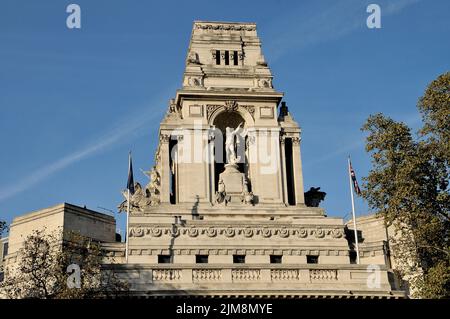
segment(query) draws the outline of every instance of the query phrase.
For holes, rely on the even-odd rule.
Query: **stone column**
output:
[[[212,204],[216,203],[215,202],[215,191],[216,193],[215,184],[215,160],[214,156],[215,142],[215,136],[212,131],[208,131],[208,156],[209,156],[207,164],[209,168],[209,172],[208,177],[209,185],[208,190],[209,188],[209,199]]]
[[[161,133],[160,136],[160,166],[161,190],[160,199],[161,203],[170,203],[170,167],[169,161],[170,157],[169,146],[170,136],[169,134]]]
[[[301,158],[300,143],[301,139],[299,135],[292,138],[293,155],[292,153],[293,159],[294,175],[295,195],[295,199],[296,205],[304,205],[305,201],[304,200],[304,191],[303,180],[302,165]]]

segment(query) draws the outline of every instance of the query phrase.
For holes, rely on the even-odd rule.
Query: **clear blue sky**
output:
[[[0,6],[0,218],[9,222],[16,216],[63,202],[67,202],[95,209],[99,206],[113,209],[123,200],[120,192],[126,185],[128,150],[132,150],[136,181],[147,181],[138,168],[149,169],[153,163],[159,122],[167,108],[167,103],[180,85],[193,20],[203,20],[256,22],[266,58],[275,77],[274,84],[277,89],[286,93],[285,99],[303,131],[302,150],[305,189],[318,185],[328,194],[323,205],[329,216],[346,216],[351,210],[345,157],[351,153],[358,180],[370,170],[370,159],[364,150],[364,136],[359,129],[370,113],[382,112],[417,128],[420,122],[415,104],[428,83],[440,74],[450,69],[450,1],[386,0],[356,1],[175,1],[45,1],[3,0]],[[82,30],[69,30],[66,26],[66,6],[71,3],[80,4],[82,12]],[[370,3],[380,4],[382,11],[382,28],[377,30],[366,28],[366,6]],[[368,206],[358,198],[357,208],[359,215],[368,213]],[[119,224],[123,230],[124,218],[121,214]]]

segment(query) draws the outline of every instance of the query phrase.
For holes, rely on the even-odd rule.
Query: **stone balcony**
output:
[[[203,296],[276,296],[317,297],[342,297],[351,298],[368,296],[382,298],[404,298],[404,293],[392,289],[388,274],[388,269],[381,267],[378,274],[368,270],[366,265],[347,265],[343,266],[329,265],[297,265],[251,264],[157,264],[151,265],[117,264],[108,266],[113,267],[118,277],[129,282],[133,294],[140,296],[198,295]],[[380,286],[370,285],[378,275]]]

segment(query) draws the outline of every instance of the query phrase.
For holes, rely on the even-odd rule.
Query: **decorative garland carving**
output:
[[[226,101],[225,104],[225,111],[228,112],[237,111],[238,107],[238,105],[237,101],[233,100],[229,100],[231,101]]]
[[[301,138],[299,137],[292,137],[292,141],[293,145],[299,145],[301,140]]]
[[[248,111],[254,120],[255,108],[253,105],[241,105],[241,107],[242,107]]]
[[[166,134],[161,134],[160,137],[160,142],[163,143],[169,143],[170,139],[170,135]]]
[[[256,30],[256,26],[243,25],[239,25],[219,24],[196,24],[195,27],[197,29],[206,30],[210,30],[231,31],[254,31]]]
[[[250,238],[259,236],[263,238],[269,238],[277,236],[281,238],[287,238],[291,236],[296,236],[299,238],[307,238],[308,236],[318,238],[332,238],[336,239],[345,237],[344,230],[339,228],[299,228],[283,226],[279,227],[258,226],[254,227],[247,226],[247,227],[214,226],[204,227],[193,226],[189,227],[173,227],[172,225],[168,226],[153,226],[131,227],[129,233],[129,237],[144,237],[142,236],[159,237],[163,235],[163,234],[176,237],[181,236],[195,237],[202,236],[210,237],[211,238],[221,236],[229,238],[239,235],[246,238]]]
[[[223,108],[227,112],[237,111],[240,107],[244,109],[250,114],[254,121],[255,117],[255,106],[251,105],[240,105],[236,102],[238,101],[231,100],[225,102],[225,105],[215,104],[210,104],[206,105],[207,120],[208,119],[209,121],[212,115],[212,114],[216,112],[219,108]]]

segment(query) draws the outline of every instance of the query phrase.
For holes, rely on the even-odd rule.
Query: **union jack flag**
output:
[[[355,192],[357,195],[361,195],[361,191],[360,189],[357,181],[355,172],[352,166],[351,162],[349,162],[349,168],[351,177]]]

